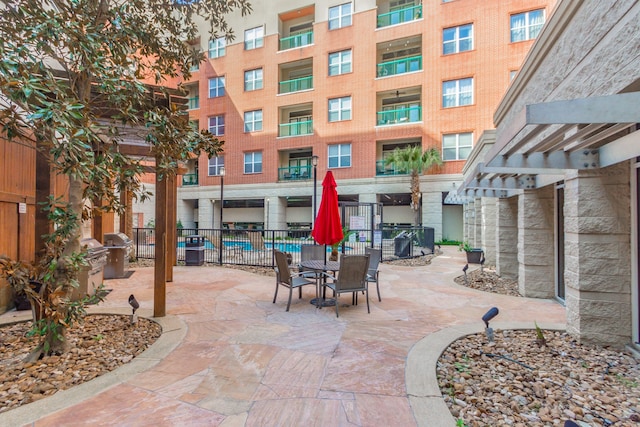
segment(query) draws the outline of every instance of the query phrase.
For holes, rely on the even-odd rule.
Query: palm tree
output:
[[[411,179],[411,201],[410,206],[414,213],[414,225],[418,226],[421,222],[420,217],[420,200],[421,196],[420,185],[420,176],[434,165],[441,165],[442,161],[438,150],[434,148],[427,149],[423,153],[421,145],[414,145],[402,148],[398,147],[385,160],[385,165],[393,165],[395,169],[409,172]]]

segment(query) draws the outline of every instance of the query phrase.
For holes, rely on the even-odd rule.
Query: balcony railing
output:
[[[279,82],[279,93],[290,93],[304,90],[313,89],[313,76],[307,76],[301,78],[283,81]]]
[[[421,107],[415,106],[416,107],[401,108],[379,112],[377,112],[377,125],[390,125],[417,122],[422,121],[421,112]]]
[[[188,109],[192,110],[193,109],[199,109],[199,98],[197,95],[196,97],[192,97],[188,98]]]
[[[291,36],[280,39],[280,50],[285,50],[304,46],[309,45],[313,43],[313,31],[307,32]]]
[[[295,136],[308,135],[313,134],[313,121],[311,120],[304,121],[291,123],[279,124],[279,136],[282,137]]]
[[[398,169],[393,165],[385,165],[385,161],[376,161],[376,176],[386,176],[405,175],[409,174],[407,170]]]
[[[192,174],[186,174],[182,175],[182,184],[183,186],[187,186],[198,185],[198,174],[194,173]]]
[[[377,77],[381,77],[400,74],[422,70],[422,55],[409,57],[391,61],[379,63],[377,66]]]
[[[278,181],[303,180],[308,180],[312,178],[311,174],[311,170],[312,166],[299,166],[295,167],[294,166],[290,167],[278,168]]]
[[[422,5],[420,4],[418,5],[412,6],[382,14],[378,15],[377,22],[377,27],[379,28],[411,21],[419,19],[422,17]]]

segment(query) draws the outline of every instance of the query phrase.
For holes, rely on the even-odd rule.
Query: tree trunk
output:
[[[421,223],[420,212],[420,201],[421,197],[420,184],[420,177],[418,173],[412,171],[411,176],[411,208],[414,212],[414,225],[418,227]]]

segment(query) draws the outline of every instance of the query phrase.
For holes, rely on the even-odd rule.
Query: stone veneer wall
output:
[[[510,197],[512,198],[498,199],[496,203],[496,227],[495,231],[496,249],[496,273],[505,278],[514,279],[518,277],[518,260],[517,256],[518,250],[518,228],[517,224],[518,216],[518,197]]]
[[[497,213],[496,204],[498,199],[494,198],[482,198],[482,237],[481,246],[485,254],[485,266],[492,266],[496,265],[496,247],[497,243],[495,238],[496,234],[496,211]]]
[[[519,270],[518,277],[520,294],[527,297],[546,298],[552,298],[555,294],[554,265],[554,187],[550,185],[536,190],[525,190],[518,198],[518,256]]]
[[[631,340],[631,273],[630,240],[630,189],[629,162],[594,171],[582,171],[568,174],[565,183],[565,242],[566,266],[565,271],[567,322],[567,331],[582,341],[622,347]]]

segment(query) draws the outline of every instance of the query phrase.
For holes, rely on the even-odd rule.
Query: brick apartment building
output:
[[[463,206],[446,196],[461,184],[464,162],[484,130],[493,128],[493,113],[553,8],[555,0],[530,0],[478,2],[469,0],[438,1],[396,0],[321,1],[305,3],[289,0],[255,1],[250,16],[230,15],[229,22],[235,32],[236,40],[211,39],[203,22],[201,36],[191,43],[208,54],[188,82],[191,120],[225,140],[224,154],[212,160],[202,156],[189,162],[178,192],[178,216],[185,227],[220,228],[221,186],[223,190],[225,224],[282,229],[292,226],[310,226],[313,220],[314,158],[317,162],[317,198],[321,195],[320,182],[329,169],[337,179],[339,200],[383,204],[384,225],[409,225],[414,219],[409,205],[410,175],[384,165],[384,159],[394,148],[412,145],[439,150],[444,163],[421,176],[422,206],[422,225],[435,228],[435,238],[463,239]],[[153,217],[153,201],[133,207],[140,227]]]

